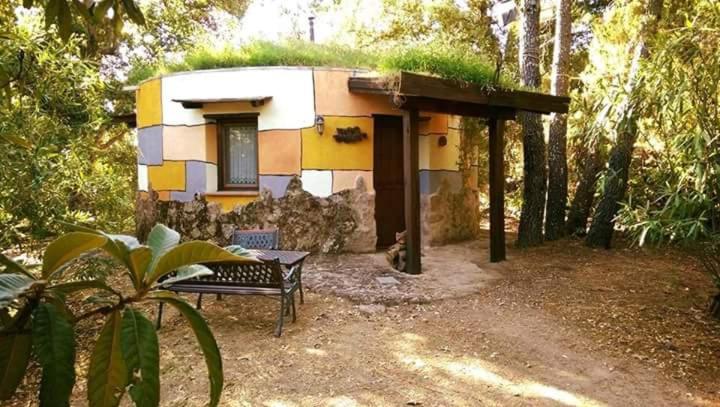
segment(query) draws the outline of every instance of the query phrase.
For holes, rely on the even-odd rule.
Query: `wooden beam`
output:
[[[544,114],[555,112],[560,113],[568,113],[570,98],[520,90],[490,89],[476,85],[429,76],[405,72],[400,72],[399,77],[399,82],[388,80],[382,77],[352,77],[348,79],[348,87],[351,92],[376,94],[395,95],[406,97],[420,97],[442,101],[461,102],[481,106],[499,108],[508,108],[512,110],[522,110]],[[463,114],[459,112],[455,114]]]
[[[350,92],[363,93],[378,94],[389,95],[393,93],[388,87],[388,82],[382,78],[376,77],[350,77],[348,80],[348,89]]]
[[[489,119],[489,184],[490,206],[490,262],[499,262],[506,259],[505,248],[504,200],[505,185],[504,162],[504,130],[505,122],[501,119]]]
[[[424,97],[404,97],[405,100],[400,107],[406,109],[414,108],[420,111],[427,112],[441,113],[465,116],[474,117],[482,117],[487,118],[491,117],[500,118],[507,120],[514,120],[516,116],[516,112],[513,108],[495,107],[470,103],[441,100]]]
[[[406,260],[406,272],[413,274],[421,274],[421,245],[420,212],[419,169],[419,113],[417,109],[410,109],[403,112],[403,148],[404,182],[404,208],[405,214],[407,259]]]
[[[465,102],[498,107],[506,107],[540,113],[547,114],[554,112],[568,113],[570,99],[566,97],[555,96],[535,92],[495,89],[488,89],[474,84],[462,83],[445,79],[405,72],[401,72],[398,92],[403,95],[410,96],[421,96],[452,101]]]

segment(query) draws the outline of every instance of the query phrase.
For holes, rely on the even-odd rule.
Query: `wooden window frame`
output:
[[[216,122],[217,132],[218,160],[218,191],[259,191],[259,169],[258,114],[249,114],[206,115],[205,119],[212,119]],[[256,171],[257,179],[255,184],[230,184],[226,182],[225,170],[226,166],[226,128],[233,125],[247,125],[250,124],[254,125],[256,130],[255,142],[256,164]]]

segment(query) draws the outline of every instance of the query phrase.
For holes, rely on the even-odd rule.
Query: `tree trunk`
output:
[[[556,240],[565,234],[565,217],[567,206],[567,186],[568,178],[567,155],[567,114],[553,113],[550,118],[548,152],[548,162],[549,176],[545,225],[545,239],[550,240]],[[553,95],[567,96],[569,88],[569,62],[571,39],[571,0],[557,0],[557,9],[553,58],[551,91]]]
[[[574,196],[571,204],[569,210],[566,223],[566,233],[573,235],[584,236],[587,231],[587,223],[593,204],[595,192],[595,188],[598,175],[602,169],[601,152],[601,140],[600,135],[595,134],[576,162],[579,169],[579,177]]]
[[[517,116],[522,126],[524,165],[523,198],[517,243],[518,247],[527,247],[539,245],[543,242],[542,225],[543,227],[547,180],[546,157],[544,135],[540,114],[520,111]],[[532,88],[538,88],[540,84],[539,57],[539,28],[540,0],[523,0],[521,13],[522,21],[522,31],[520,35],[520,65],[522,85]]]
[[[638,42],[635,49],[626,87],[627,94],[618,110],[621,116],[619,121],[616,142],[610,153],[607,172],[605,176],[603,194],[595,213],[586,241],[587,245],[610,248],[614,225],[614,220],[619,208],[619,204],[625,196],[634,146],[637,136],[640,104],[638,92],[640,79],[640,62],[648,56],[647,40],[657,32],[657,23],[662,15],[663,0],[648,0],[646,18],[641,27]]]

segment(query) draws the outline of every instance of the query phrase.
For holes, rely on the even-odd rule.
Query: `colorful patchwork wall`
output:
[[[142,83],[137,91],[137,112],[139,156],[138,181],[140,191],[156,190],[163,201],[191,201],[196,194],[204,194],[208,201],[220,203],[225,211],[256,199],[259,193],[218,191],[217,125],[203,116],[209,114],[258,112],[258,169],[260,190],[269,189],[275,198],[283,196],[290,179],[296,175],[301,178],[304,189],[316,196],[324,196],[353,187],[357,177],[363,177],[371,189],[373,184],[373,114],[401,115],[386,96],[353,94],[348,91],[347,80],[354,72],[342,69],[277,67],[273,68],[249,68],[192,72],[168,75]],[[447,179],[452,189],[460,189],[462,180],[457,166],[460,132],[455,119],[446,115],[421,113],[420,164],[421,193],[428,194],[435,192],[443,179]],[[187,109],[174,100],[191,99],[223,99],[256,98],[262,96],[273,96],[262,106],[253,107],[249,102],[208,103],[199,109]],[[337,129],[358,126],[368,137],[357,143],[339,143],[333,137]],[[323,116],[326,125],[322,135],[317,132],[314,121],[317,115]]]

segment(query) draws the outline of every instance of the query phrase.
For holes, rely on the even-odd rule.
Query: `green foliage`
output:
[[[30,359],[32,347],[32,336],[26,333],[19,333],[14,335],[0,336],[0,400],[5,400],[12,396],[13,393],[20,383],[24,376]],[[14,325],[14,322],[6,315],[8,325]],[[7,322],[3,322],[0,326],[4,327]],[[19,324],[23,329],[25,324]]]
[[[114,311],[108,318],[99,336],[91,357],[88,375],[88,398],[90,406],[107,406],[118,405],[129,377],[127,368],[121,347],[121,329],[122,317],[120,311]]]
[[[60,41],[53,33],[44,31],[39,16],[31,16],[18,25],[11,19],[0,18],[0,32],[7,33],[8,39],[0,39],[0,145],[4,152],[0,172],[0,244],[7,245],[42,238],[56,232],[53,226],[60,220],[89,222],[98,226],[126,230],[130,228],[133,210],[135,151],[130,135],[124,127],[113,125],[105,107],[112,90],[99,74],[97,64],[77,56],[81,54],[81,41],[74,37],[67,42]]]
[[[121,342],[122,354],[127,364],[127,372],[131,380],[129,394],[137,407],[155,406],[159,405],[159,348],[157,335],[153,324],[141,313],[131,308],[127,308],[122,315]]]
[[[694,9],[674,14],[680,27],[671,27],[661,32],[654,46],[656,51],[652,59],[645,67],[645,119],[642,124],[639,150],[632,170],[638,175],[630,180],[630,197],[619,213],[619,221],[638,244],[670,242],[690,242],[708,238],[720,232],[720,56],[717,52],[717,45],[720,41],[720,3],[701,0],[696,2]]]
[[[143,14],[134,0],[104,0],[85,2],[74,0],[49,0],[45,1],[23,0],[23,6],[28,9],[34,6],[42,7],[44,12],[45,27],[55,26],[58,34],[62,40],[67,41],[74,32],[81,33],[88,38],[90,43],[96,43],[100,38],[99,33],[104,33],[113,39],[121,35],[125,19],[129,19],[139,25],[143,25],[145,21]]]
[[[187,320],[195,334],[206,361],[210,382],[210,406],[218,406],[223,383],[222,363],[218,347],[212,333],[200,314],[174,293],[162,290],[161,278],[177,270],[174,281],[192,278],[207,272],[207,268],[198,264],[218,261],[246,263],[259,261],[246,255],[238,255],[210,243],[197,241],[178,244],[179,238],[176,232],[162,225],[157,225],[151,232],[152,246],[141,245],[131,236],[113,235],[83,227],[58,238],[49,245],[41,269],[31,271],[5,257],[1,257],[0,284],[0,401],[10,398],[21,381],[27,368],[32,343],[32,353],[43,368],[39,399],[42,406],[67,406],[75,380],[75,327],[78,322],[90,318],[103,318],[105,322],[93,348],[87,378],[89,407],[113,407],[119,405],[126,388],[135,405],[152,407],[160,404],[159,351],[158,339],[154,326],[134,305],[145,302],[163,302],[177,308]],[[108,285],[102,272],[96,279],[87,274],[81,281],[76,278],[78,274],[72,270],[80,259],[98,250],[113,258],[124,270],[132,285],[131,293],[126,293],[122,288]],[[102,292],[107,294],[102,304],[80,315],[75,315],[73,308],[77,303],[67,301],[67,297],[80,292]]]
[[[509,89],[517,87],[513,82],[503,76],[496,84],[496,67],[479,58],[476,53],[469,49],[453,48],[444,48],[439,45],[430,45],[428,46],[405,49],[399,49],[388,53],[380,60],[379,67],[381,71],[386,72],[407,71],[425,73],[448,79],[468,82],[485,86],[496,86]]]
[[[701,263],[704,269],[710,276],[717,289],[720,291],[720,236],[714,236],[710,241],[702,245],[697,252],[697,256]]]
[[[281,43],[275,43],[264,41],[255,41],[240,47],[227,46],[219,49],[204,45],[189,51],[181,61],[167,64],[158,67],[156,72],[152,72],[147,65],[139,65],[139,69],[130,71],[129,77],[137,81],[145,79],[144,75],[184,71],[224,68],[258,66],[326,66],[377,70],[389,74],[395,73],[401,70],[429,74],[449,79],[465,81],[488,86],[495,84],[495,67],[489,64],[469,48],[448,48],[438,44],[404,48],[397,48],[391,51],[380,52],[362,51],[344,46],[329,44],[316,44],[299,41],[288,41]],[[509,79],[501,78],[499,85],[508,88],[515,87]]]
[[[73,329],[70,323],[60,311],[51,303],[41,303],[33,310],[32,332],[33,350],[42,368],[42,375],[40,389],[40,405],[45,406],[69,406],[69,398],[75,382],[74,364],[75,360],[75,341]]]

